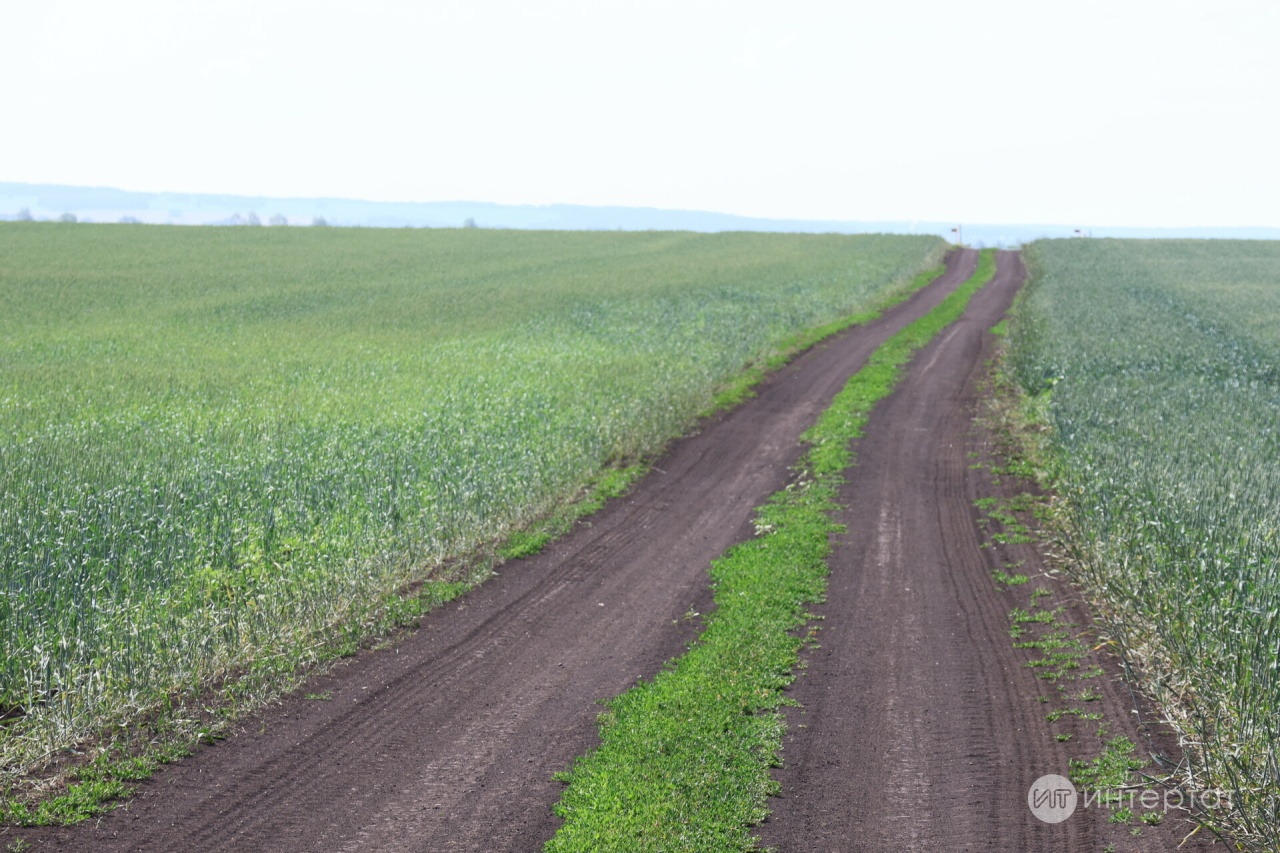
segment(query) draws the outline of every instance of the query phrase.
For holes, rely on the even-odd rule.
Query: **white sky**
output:
[[[106,186],[137,190],[424,201],[455,200],[667,207],[785,218],[1171,226],[1280,225],[1280,0],[1088,0],[771,2],[691,0],[622,3],[525,0],[414,2],[51,0],[4,0],[0,21],[0,180]]]

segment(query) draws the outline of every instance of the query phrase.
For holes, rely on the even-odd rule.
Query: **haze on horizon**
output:
[[[767,218],[1095,224],[1125,226],[1279,226],[1280,173],[1274,152],[1280,73],[1280,4],[1258,0],[1128,2],[802,3],[783,10],[762,2],[520,3],[505,1],[346,4],[284,0],[239,0],[197,5],[127,0],[114,4],[56,1],[11,8],[1,40],[10,70],[0,148],[0,181],[115,187],[130,190],[405,201],[470,200],[515,204],[615,205],[714,211]]]

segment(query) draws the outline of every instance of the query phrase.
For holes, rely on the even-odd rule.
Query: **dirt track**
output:
[[[991,433],[973,423],[993,327],[1005,312],[1023,278],[1019,256],[999,253],[997,278],[972,300],[966,315],[918,354],[899,390],[878,407],[857,447],[858,460],[842,490],[842,522],[848,525],[833,554],[828,602],[814,610],[825,618],[807,670],[790,692],[802,707],[790,709],[783,768],[774,774],[784,788],[760,834],[764,844],[785,851],[1099,851],[1172,850],[1194,828],[1174,813],[1158,827],[1124,827],[1107,821],[1106,810],[1083,811],[1054,826],[1035,819],[1027,805],[1027,791],[1042,774],[1068,775],[1068,758],[1097,755],[1096,723],[1046,720],[1046,712],[1063,703],[1053,687],[1024,665],[1043,654],[1013,646],[1008,613],[1015,607],[1029,608],[1029,590],[1038,585],[1055,589],[1054,603],[1072,606],[1071,619],[1085,631],[1091,624],[1068,588],[1043,576],[1044,560],[1033,545],[985,547],[975,498],[1015,494],[1026,487],[973,465],[992,459]],[[1104,712],[1112,736],[1125,734],[1145,746],[1114,661],[1097,658],[1108,674],[1086,683],[1101,695],[1087,710]],[[1017,561],[1034,583],[999,591],[989,573]],[[1155,736],[1160,749],[1176,751],[1167,737]],[[1201,849],[1199,836],[1183,850]]]
[[[880,342],[934,305],[972,272],[978,254],[970,250],[951,255],[947,275],[866,327],[851,330],[810,351],[768,380],[748,403],[703,425],[699,434],[680,440],[635,489],[534,558],[509,564],[496,579],[423,619],[423,628],[394,649],[365,654],[308,685],[304,693],[331,693],[332,701],[294,699],[247,725],[243,732],[159,773],[126,808],[75,828],[18,830],[39,851],[299,851],[534,851],[553,834],[559,822],[549,811],[563,786],[550,778],[596,742],[596,701],[618,694],[681,652],[698,627],[683,615],[710,605],[706,568],[728,546],[751,535],[751,510],[786,483],[788,466],[799,455],[798,437]]]

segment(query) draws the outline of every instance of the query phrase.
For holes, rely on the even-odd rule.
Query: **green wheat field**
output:
[[[1034,277],[1013,325],[1012,363],[1020,383],[1047,417],[1055,450],[1058,490],[1067,500],[1070,546],[1084,581],[1146,690],[1159,700],[1182,734],[1195,784],[1224,792],[1232,806],[1212,819],[1236,836],[1276,850],[1280,845],[1280,453],[1280,245],[1274,241],[1037,241],[1026,253]]]
[[[191,696],[236,673],[298,663],[337,626],[364,625],[408,582],[445,578],[451,562],[520,528],[606,470],[651,454],[684,430],[727,383],[789,336],[883,302],[938,262],[945,245],[935,237],[892,236],[162,227],[5,223],[0,225],[0,711],[0,764],[12,775],[109,724],[146,715],[184,690]]]

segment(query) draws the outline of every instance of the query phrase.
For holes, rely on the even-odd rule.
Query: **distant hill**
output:
[[[557,204],[541,206],[459,201],[437,202],[380,202],[325,198],[278,198],[201,194],[135,192],[115,189],[0,182],[0,220],[14,220],[24,211],[34,219],[47,220],[71,213],[80,221],[106,222],[133,221],[156,224],[241,225],[253,214],[265,225],[274,217],[290,225],[310,225],[319,218],[329,225],[379,227],[461,227],[468,223],[489,228],[585,230],[625,230],[754,231],[835,233],[923,233],[951,237],[955,223],[890,221],[867,222],[752,218],[714,212]],[[1280,239],[1280,228],[1256,227],[1220,228],[1156,228],[1090,227],[1084,232],[1100,237]],[[986,245],[1014,245],[1039,237],[1072,237],[1078,225],[964,224],[965,242]]]

